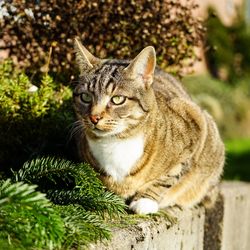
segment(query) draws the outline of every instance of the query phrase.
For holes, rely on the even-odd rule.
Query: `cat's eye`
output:
[[[112,103],[116,105],[121,105],[122,104],[126,101],[126,97],[125,96],[121,96],[117,95],[118,96],[113,96],[111,99]]]
[[[80,96],[82,102],[86,103],[90,103],[92,100],[92,96],[90,94],[86,93],[82,93]]]

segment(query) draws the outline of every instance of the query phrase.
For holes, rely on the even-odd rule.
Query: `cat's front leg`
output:
[[[156,179],[149,185],[145,185],[147,186],[144,190],[143,188],[135,194],[129,206],[130,210],[137,214],[146,214],[159,212],[158,211],[160,207],[160,203],[162,199],[171,187],[172,187],[178,182],[180,177],[184,174],[188,167],[188,163],[181,163],[172,168],[171,171],[169,171],[167,175],[162,175],[157,179]],[[163,207],[171,206],[174,204],[174,200],[172,200],[170,196],[169,199],[168,205]],[[173,195],[172,198],[174,199]]]
[[[160,200],[161,200],[163,195],[166,191],[166,189],[168,189],[172,186],[171,184],[167,184],[166,181],[158,180],[154,180],[156,181],[146,188],[146,189],[138,191],[134,196],[129,206],[130,210],[137,214],[145,214],[154,213],[158,212],[159,208]],[[172,178],[169,178],[169,182],[172,181]]]

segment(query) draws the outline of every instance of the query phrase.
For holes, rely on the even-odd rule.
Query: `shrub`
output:
[[[65,153],[65,147],[67,139],[67,128],[73,121],[73,111],[71,111],[71,90],[63,85],[55,83],[49,75],[44,75],[41,81],[34,86],[26,75],[16,69],[10,61],[0,64],[0,142],[0,160],[1,170],[6,170],[10,171],[10,168],[20,167],[24,161],[34,156],[42,153],[59,154]]]
[[[214,13],[214,9],[209,10],[210,15],[205,24],[207,31],[205,42],[208,49],[207,49],[205,54],[208,67],[213,76],[233,83],[238,79],[249,75],[250,65],[250,33],[246,23],[240,13],[237,19],[232,26],[228,27],[224,26],[218,17]]]
[[[175,71],[180,73],[187,59],[192,63],[197,59],[193,47],[200,44],[203,32],[201,21],[195,18],[192,11],[197,7],[191,0],[184,3],[180,0],[159,0],[155,1],[145,0],[113,1],[109,0],[103,1],[96,0],[90,1],[85,0],[81,1],[52,0],[46,1],[17,1],[13,0],[2,3],[3,7],[9,14],[0,19],[0,36],[9,50],[10,56],[18,59],[19,64],[23,66],[29,74],[46,71],[48,52],[52,50],[51,65],[51,72],[72,74],[74,68],[73,51],[73,38],[78,35],[91,52],[100,57],[130,58],[134,56],[144,47],[148,45],[155,45],[159,64],[171,71]]]

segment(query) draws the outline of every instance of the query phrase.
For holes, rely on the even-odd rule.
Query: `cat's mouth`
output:
[[[93,125],[93,130],[96,131],[108,132],[112,130],[112,128],[110,127],[105,126],[101,125],[99,123],[95,125]]]

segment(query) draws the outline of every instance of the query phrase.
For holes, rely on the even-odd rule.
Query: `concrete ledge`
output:
[[[250,184],[241,182],[224,182],[221,186],[221,192],[224,199],[224,210],[222,232],[222,243],[221,250],[250,250]]]
[[[138,219],[134,224],[120,227],[115,227],[113,231],[113,237],[111,241],[89,245],[89,249],[102,250],[126,250],[130,249],[139,250],[203,250],[215,250],[219,249],[226,250],[250,250],[250,184],[241,182],[223,182],[221,185],[221,194],[212,208],[207,209],[200,207],[178,213],[179,221],[172,225],[162,216],[147,217]]]
[[[224,202],[223,198],[221,194],[220,193],[218,197],[213,207],[212,207],[205,209],[205,217],[204,232],[204,236],[203,249],[206,250],[217,250],[221,249],[222,234],[222,230],[224,211]]]

